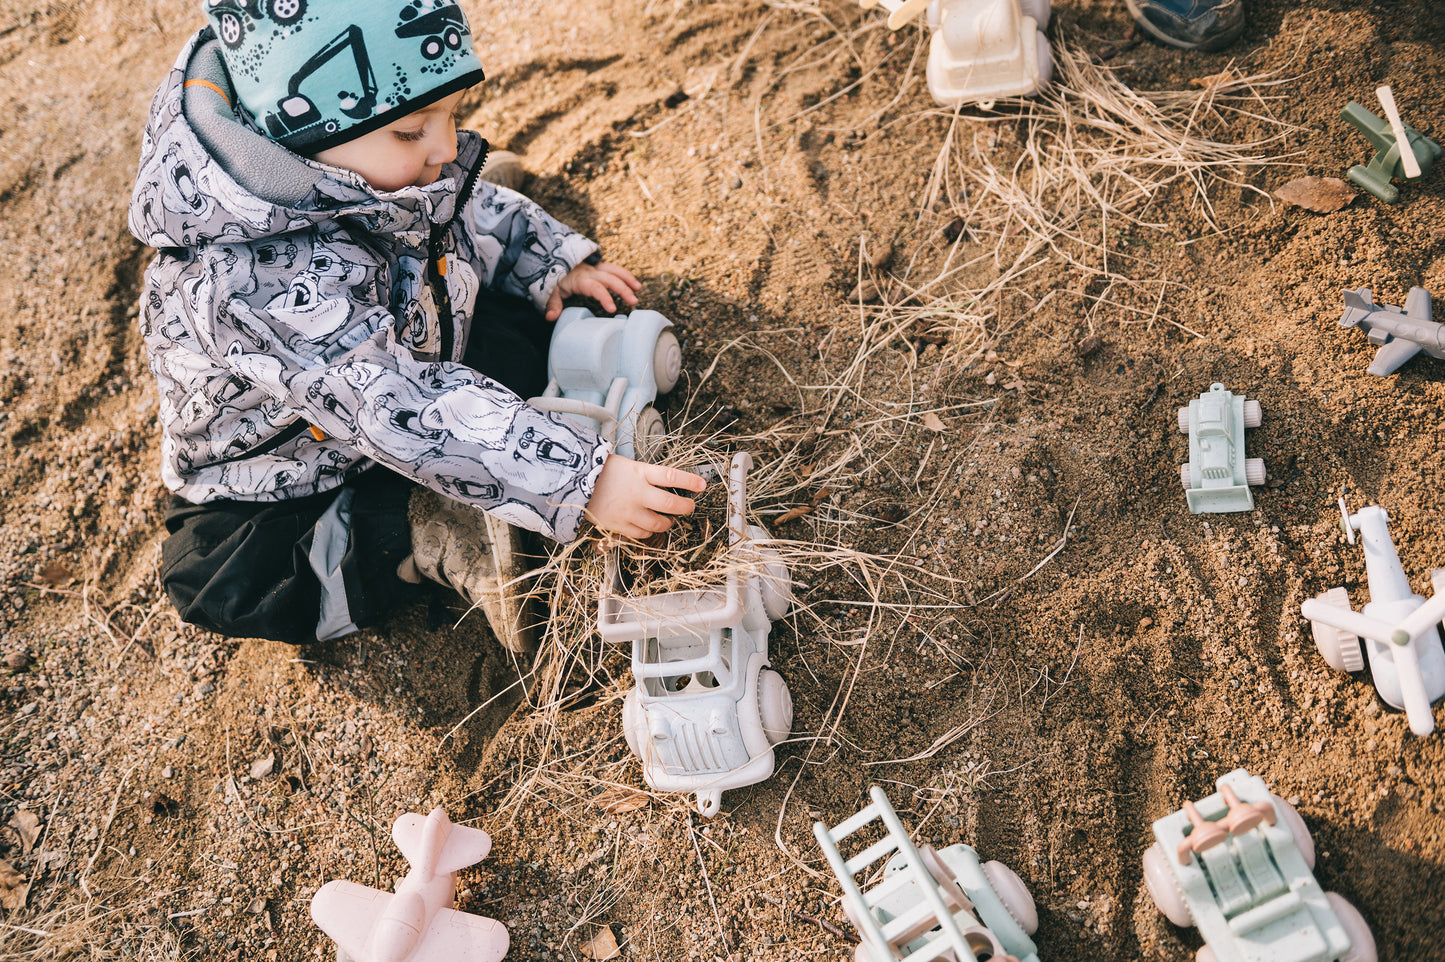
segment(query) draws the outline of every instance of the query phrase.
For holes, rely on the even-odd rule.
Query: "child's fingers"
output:
[[[598,265],[598,269],[618,278],[633,291],[641,290],[641,282],[631,272],[617,264],[604,262]]]
[[[699,475],[668,466],[639,462],[645,480],[659,488],[679,488],[700,493],[706,489],[706,481]]]

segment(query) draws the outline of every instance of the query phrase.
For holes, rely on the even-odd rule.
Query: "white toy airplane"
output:
[[[1368,506],[1351,516],[1342,497],[1339,503],[1347,538],[1353,545],[1356,530],[1362,535],[1371,601],[1361,613],[1352,610],[1347,590],[1338,587],[1302,603],[1301,614],[1311,621],[1316,645],[1332,668],[1352,672],[1364,669],[1367,655],[1374,687],[1388,705],[1406,712],[1412,732],[1423,737],[1435,729],[1432,704],[1445,696],[1445,654],[1438,628],[1445,615],[1445,570],[1437,569],[1432,576],[1433,597],[1428,600],[1412,591],[1390,536],[1386,511],[1378,506]]]
[[[393,894],[346,881],[330,881],[314,894],[310,904],[313,921],[338,944],[338,962],[500,962],[510,947],[506,928],[495,920],[454,910],[457,871],[484,859],[492,843],[485,831],[452,824],[443,809],[437,806],[427,817],[412,812],[401,815],[393,825],[392,838],[412,866]]]
[[[1340,327],[1359,327],[1378,350],[1367,372],[1379,376],[1389,376],[1422,350],[1435,358],[1445,358],[1445,325],[1432,320],[1432,297],[1425,288],[1411,287],[1403,308],[1374,302],[1368,289],[1348,290],[1344,292],[1345,309],[1339,323]]]

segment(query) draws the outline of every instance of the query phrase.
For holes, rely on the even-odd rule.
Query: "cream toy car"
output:
[[[1143,856],[1146,885],[1157,907],[1177,926],[1196,925],[1206,944],[1197,954],[1198,962],[1376,962],[1374,937],[1358,911],[1337,893],[1325,893],[1313,876],[1314,844],[1301,818],[1287,802],[1270,792],[1261,779],[1239,768],[1218,779],[1218,792],[1152,823],[1156,841]]]
[[[625,597],[615,556],[609,557],[609,588],[599,600],[599,632],[605,641],[630,642],[636,687],[625,697],[622,724],[629,748],[642,760],[645,781],[656,791],[695,793],[699,813],[710,818],[719,810],[722,791],[757,783],[772,775],[775,745],[789,736],[793,705],[783,677],[768,668],[768,642],[772,622],[786,614],[791,602],[790,577],[763,528],[745,523],[745,476],[753,461],[747,453],[734,456],[727,477],[729,549],[723,585],[637,597]]]
[[[961,843],[939,850],[915,847],[881,787],[870,787],[871,804],[832,829],[817,821],[812,831],[842,888],[844,910],[857,929],[861,940],[855,954],[855,962],[893,962],[898,959],[1012,962],[1038,962],[1037,948],[1031,938],[1038,925],[1035,903],[1023,882],[1012,870],[998,861],[981,862],[975,850]],[[873,822],[882,822],[883,836],[849,859],[843,855],[839,844],[863,829],[866,839],[877,835]],[[865,892],[854,879],[861,874],[871,885]],[[887,857],[880,874],[875,867]]]
[[[584,307],[565,308],[555,325],[548,356],[549,383],[542,396],[529,399],[533,406],[568,416],[598,431],[623,456],[645,460],[653,456],[666,431],[663,420],[653,403],[659,394],[667,394],[677,383],[681,370],[681,350],[670,321],[656,311],[642,310],[609,318],[596,317]]]

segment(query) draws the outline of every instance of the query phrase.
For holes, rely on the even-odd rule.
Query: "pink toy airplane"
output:
[[[504,925],[494,920],[454,910],[457,871],[480,861],[490,852],[491,838],[481,830],[452,824],[440,806],[425,817],[411,812],[401,815],[393,825],[392,839],[412,866],[393,894],[346,881],[330,881],[314,894],[310,904],[313,921],[338,944],[338,962],[500,962],[509,948],[509,937]]]

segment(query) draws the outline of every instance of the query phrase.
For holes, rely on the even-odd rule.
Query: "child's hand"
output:
[[[547,302],[545,316],[548,321],[555,321],[562,311],[563,298],[574,295],[581,295],[595,299],[609,314],[617,309],[613,298],[614,294],[630,307],[635,306],[638,302],[635,292],[641,289],[641,284],[632,273],[620,266],[609,262],[602,262],[596,265],[579,264],[559,281]]]
[[[666,530],[673,524],[673,516],[691,513],[695,507],[694,500],[671,493],[664,488],[680,488],[701,493],[707,485],[703,478],[686,471],[637,461],[612,453],[605,462],[584,513],[597,527],[639,540]]]

